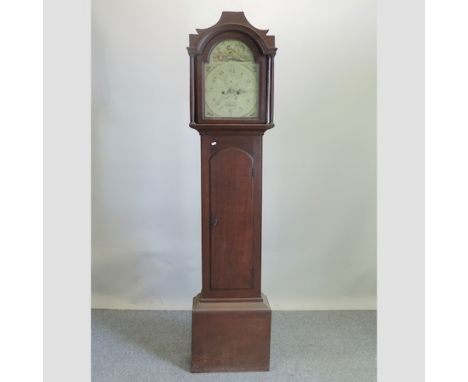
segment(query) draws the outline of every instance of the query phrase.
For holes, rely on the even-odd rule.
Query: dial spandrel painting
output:
[[[249,47],[244,43],[238,40],[229,39],[219,42],[212,50],[208,61],[204,66],[205,75],[204,88],[205,95],[204,114],[205,118],[258,118],[259,110],[259,68]]]

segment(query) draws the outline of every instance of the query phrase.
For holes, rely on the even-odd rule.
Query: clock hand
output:
[[[231,88],[228,89],[228,90],[220,92],[224,95],[228,95],[239,94],[239,91],[237,91]]]

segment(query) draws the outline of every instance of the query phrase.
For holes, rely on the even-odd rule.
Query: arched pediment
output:
[[[268,31],[255,28],[246,18],[243,12],[223,12],[218,22],[214,25],[205,29],[197,29],[197,34],[190,34],[188,51],[190,55],[195,55],[203,53],[211,38],[220,33],[227,31],[234,32],[238,32],[246,35],[252,39],[257,44],[259,49],[263,55],[275,55],[276,51],[275,42],[275,37],[267,35]]]

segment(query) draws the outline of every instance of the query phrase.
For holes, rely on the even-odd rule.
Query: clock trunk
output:
[[[218,298],[261,298],[260,286],[261,282],[261,215],[262,135],[225,135],[211,134],[201,136],[202,192],[202,274],[202,299]]]

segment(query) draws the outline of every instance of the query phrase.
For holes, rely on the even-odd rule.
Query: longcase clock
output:
[[[249,23],[242,12],[223,12],[219,21],[212,27],[205,29],[197,29],[198,34],[191,34],[188,50],[190,57],[190,126],[201,134],[202,258],[202,292],[194,297],[192,315],[192,372],[225,371],[269,371],[271,319],[271,311],[266,296],[261,293],[261,233],[262,173],[262,138],[265,131],[273,127],[273,63],[276,50],[274,36],[267,36],[267,30],[259,30]]]

